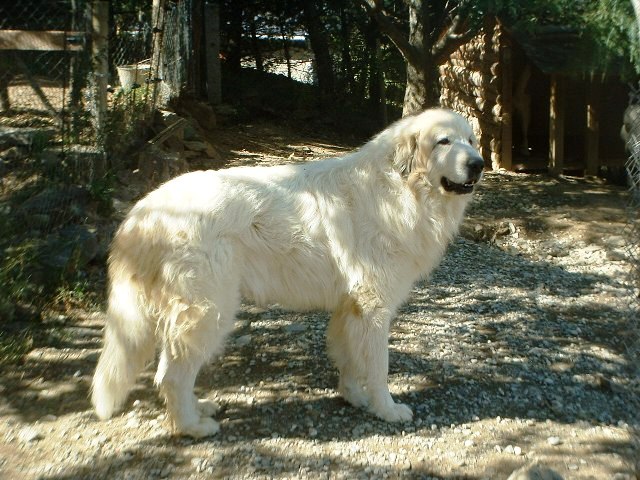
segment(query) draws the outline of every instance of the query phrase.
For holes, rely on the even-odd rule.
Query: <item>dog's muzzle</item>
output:
[[[447,177],[442,177],[441,184],[445,191],[457,194],[468,194],[472,193],[475,185],[480,181],[484,167],[484,161],[481,157],[475,156],[468,160],[467,165],[467,180],[463,183],[457,183],[450,181]]]

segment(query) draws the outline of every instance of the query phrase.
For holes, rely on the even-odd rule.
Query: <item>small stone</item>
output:
[[[170,464],[168,464],[161,470],[160,475],[161,478],[166,478],[173,472],[175,468],[174,465]]]
[[[317,429],[313,428],[310,428],[308,432],[310,437],[315,437],[319,434],[318,433]]]
[[[562,440],[558,437],[556,436],[551,436],[547,438],[547,442],[549,445],[556,446],[562,444]]]
[[[207,142],[201,141],[183,141],[183,143],[186,149],[194,151],[202,152],[206,151],[208,146]]]
[[[288,333],[298,333],[303,332],[307,330],[307,326],[303,324],[290,324],[292,325],[287,325],[284,330]]]
[[[476,444],[475,443],[472,439],[468,439],[464,441],[464,446],[467,447],[472,447]]]
[[[140,426],[140,422],[137,418],[133,417],[132,417],[127,420],[126,425],[127,428],[137,428]]]
[[[19,439],[24,443],[29,443],[38,441],[43,439],[44,437],[41,432],[37,429],[33,427],[27,427],[21,431],[19,435]]]
[[[513,452],[514,454],[519,456],[523,454],[522,448],[518,446],[514,446],[516,447],[513,447]]]
[[[237,346],[241,346],[240,347],[249,345],[253,337],[249,334],[238,337],[235,342]]]
[[[39,420],[42,422],[51,422],[57,420],[58,417],[57,416],[52,414],[47,414],[49,415],[46,415]]]
[[[121,460],[123,463],[129,461],[133,459],[135,455],[134,454],[132,451],[126,451],[120,456]]]

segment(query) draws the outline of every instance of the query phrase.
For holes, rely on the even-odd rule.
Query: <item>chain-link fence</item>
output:
[[[633,352],[637,356],[640,351],[640,219],[640,84],[637,88],[633,88],[630,95],[630,103],[625,112],[622,134],[626,141],[629,157],[626,163],[626,167],[629,179],[630,189],[628,212],[629,216],[627,226],[628,252],[632,265],[631,277],[633,292],[631,297],[633,321],[633,333],[632,338]]]
[[[622,131],[622,135],[626,142],[629,155],[626,165],[630,188],[628,211],[628,221],[626,230],[627,250],[631,264],[631,285],[629,334],[626,338],[628,350],[632,365],[640,372],[640,84],[631,90],[629,107],[625,110]],[[631,430],[636,451],[640,451],[640,427],[636,424]],[[640,472],[640,458],[636,458],[635,468]]]
[[[189,71],[189,54],[192,50],[192,38],[189,33],[192,29],[191,15],[192,7],[192,0],[184,0],[176,3],[172,2],[166,5],[163,22],[162,48],[159,69],[162,80],[163,91],[159,101],[165,103],[180,94],[180,90],[188,83]]]
[[[42,310],[43,303],[59,297],[66,290],[82,290],[82,284],[88,282],[93,269],[102,271],[113,224],[104,221],[106,212],[110,207],[116,167],[131,159],[130,151],[148,132],[153,114],[161,104],[178,95],[186,85],[190,51],[191,0],[137,2],[92,0],[23,0],[19,2],[0,2],[0,232],[0,322],[17,316],[36,317]]]

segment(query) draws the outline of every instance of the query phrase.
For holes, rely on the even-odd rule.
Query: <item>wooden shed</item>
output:
[[[471,121],[479,137],[481,153],[493,169],[524,171],[547,171],[552,174],[599,175],[621,168],[626,158],[624,146],[619,134],[624,110],[628,103],[628,86],[615,74],[594,73],[587,62],[576,62],[580,40],[575,32],[565,27],[551,26],[542,28],[535,34],[509,31],[498,22],[486,26],[481,34],[455,52],[448,63],[441,67],[441,103],[466,115]]]

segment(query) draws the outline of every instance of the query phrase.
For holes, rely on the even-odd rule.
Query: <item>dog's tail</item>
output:
[[[154,356],[155,344],[155,325],[143,308],[141,287],[136,276],[131,272],[133,259],[114,258],[113,253],[110,263],[110,277],[111,282],[103,347],[93,379],[92,390],[92,403],[99,418],[104,420],[109,418],[120,409],[135,381],[137,375]],[[120,253],[116,249],[115,254]]]

